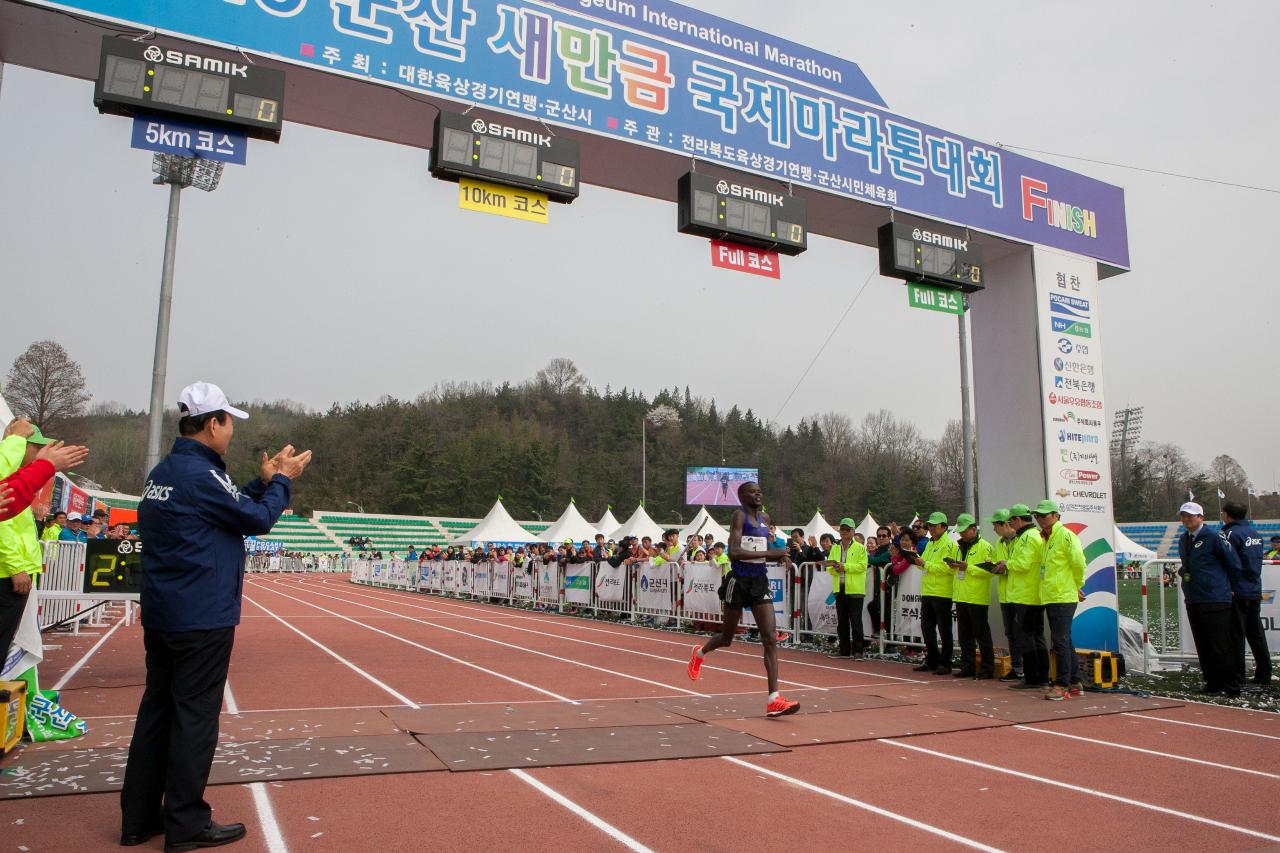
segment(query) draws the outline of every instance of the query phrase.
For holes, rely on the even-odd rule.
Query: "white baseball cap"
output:
[[[200,381],[187,386],[179,395],[178,404],[186,416],[197,416],[217,411],[224,411],[238,419],[248,419],[248,413],[230,405],[225,394],[220,387],[211,383]]]
[[[1193,502],[1186,502],[1179,508],[1179,513],[1185,513],[1191,515],[1204,515],[1204,509],[1200,504]]]

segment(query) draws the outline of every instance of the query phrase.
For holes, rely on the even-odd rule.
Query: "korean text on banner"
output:
[[[588,606],[591,602],[591,563],[571,563],[566,566],[565,581],[565,600],[570,603]]]
[[[508,562],[494,564],[492,569],[491,592],[493,596],[503,598],[509,597],[510,593],[511,564]]]
[[[625,566],[615,567],[606,562],[600,562],[596,568],[595,586],[596,598],[601,601],[610,602],[621,602],[625,600],[625,588],[628,574]]]
[[[688,563],[684,568],[683,591],[683,610],[688,613],[715,614],[721,612],[721,603],[717,594],[721,580],[721,572],[718,565],[707,563]]]
[[[513,597],[520,599],[533,599],[534,580],[531,570],[526,566],[514,570],[513,585]]]
[[[806,605],[810,630],[818,633],[835,634],[837,629],[837,618],[832,576],[825,570],[815,569],[808,589]]]
[[[559,592],[558,566],[552,563],[543,565],[538,573],[537,586],[537,596],[543,600],[553,600],[558,598]]]
[[[672,568],[674,564],[666,563],[658,566],[647,564],[640,566],[638,580],[636,606],[644,611],[671,612],[673,608],[673,586],[674,582]]]

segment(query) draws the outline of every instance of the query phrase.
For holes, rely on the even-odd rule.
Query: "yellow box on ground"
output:
[[[541,223],[548,223],[548,196],[542,193],[470,179],[462,178],[459,182],[459,204],[461,208],[517,219]]]
[[[18,744],[23,734],[25,722],[25,699],[27,684],[23,681],[0,681],[0,756],[6,754]]]

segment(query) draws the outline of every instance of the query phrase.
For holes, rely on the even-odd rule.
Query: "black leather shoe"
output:
[[[980,673],[975,676],[975,680],[992,680],[995,678],[994,673]]]
[[[975,678],[975,671],[958,671],[953,673],[953,676],[957,678]]]
[[[145,843],[157,835],[163,834],[165,832],[163,825],[155,825],[140,833],[130,834],[122,832],[119,843],[122,846],[137,846]]]
[[[232,843],[244,837],[246,832],[244,824],[238,823],[221,825],[211,821],[209,825],[198,835],[192,838],[177,842],[166,842],[165,853],[184,853],[192,850],[220,846]]]
[[[952,669],[948,666],[939,666],[937,669],[933,670],[933,674],[938,675],[949,675],[953,674]]]

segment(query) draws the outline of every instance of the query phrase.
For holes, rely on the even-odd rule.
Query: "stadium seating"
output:
[[[1177,537],[1182,528],[1179,522],[1168,523],[1122,523],[1117,525],[1124,534],[1138,544],[1156,551],[1160,558],[1174,558],[1177,553]],[[1265,539],[1275,535],[1280,535],[1280,520],[1257,520],[1254,525]],[[1212,529],[1218,529],[1221,525],[1212,518],[1207,520]]]

